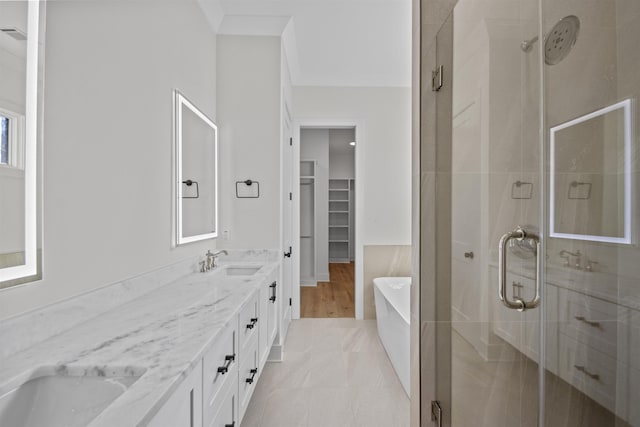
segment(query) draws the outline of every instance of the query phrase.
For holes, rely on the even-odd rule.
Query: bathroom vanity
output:
[[[13,354],[3,354],[0,369],[0,425],[29,425],[35,415],[47,420],[47,426],[153,426],[158,427],[239,426],[278,332],[279,291],[278,287],[279,263],[276,251],[263,251],[256,257],[230,250],[230,257],[215,269],[205,273],[197,272],[197,260],[188,260],[163,272],[154,272],[107,287],[4,322],[0,330],[3,339],[24,335],[23,340],[29,340],[28,331],[38,329],[38,325],[27,322],[48,322],[64,324],[73,315],[76,323],[62,332],[52,328],[50,335],[14,348]],[[45,403],[57,394],[68,395],[75,390],[79,397],[68,403],[66,413],[53,413]],[[108,306],[110,298],[121,302],[103,313],[98,306],[101,299]],[[83,310],[94,305],[98,313],[92,317],[91,310]]]
[[[546,322],[553,326],[547,328],[545,339],[546,369],[579,390],[622,419],[630,422],[640,419],[640,408],[628,397],[640,394],[640,329],[635,326],[640,318],[640,301],[633,297],[636,284],[631,280],[626,281],[614,275],[560,267],[549,267],[545,289]],[[521,312],[507,309],[496,300],[493,310],[493,332],[531,359],[537,362],[539,358],[538,334],[540,309]],[[507,272],[507,286],[513,289],[513,293],[525,299],[532,297],[535,291],[535,277],[533,271],[521,270]],[[491,267],[492,282],[497,283],[497,268]],[[501,354],[508,358],[508,351]]]

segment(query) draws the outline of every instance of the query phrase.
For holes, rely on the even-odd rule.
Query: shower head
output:
[[[554,65],[559,63],[568,55],[575,44],[580,30],[580,22],[578,18],[572,14],[563,18],[554,25],[545,38],[544,51],[546,65]],[[521,42],[521,49],[525,52],[531,51],[533,44],[538,40],[537,36],[531,39]]]

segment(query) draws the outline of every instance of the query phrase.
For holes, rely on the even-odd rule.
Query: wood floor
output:
[[[349,263],[335,263],[329,264],[331,282],[318,282],[317,287],[307,286],[301,286],[301,317],[312,318],[355,318],[354,288],[354,262]]]

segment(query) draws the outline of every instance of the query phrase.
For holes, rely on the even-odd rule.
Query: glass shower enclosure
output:
[[[640,1],[632,0],[458,0],[435,36],[435,68],[423,70],[423,79],[432,91],[422,96],[435,98],[435,202],[439,216],[432,220],[440,231],[435,241],[435,279],[421,281],[421,344],[422,388],[434,390],[434,403],[422,400],[422,425],[469,426],[640,426],[640,274],[638,172],[638,98],[640,94]],[[427,270],[423,254],[421,270]]]

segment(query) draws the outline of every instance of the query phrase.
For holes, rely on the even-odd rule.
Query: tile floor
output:
[[[285,357],[283,362],[267,363],[259,381],[242,423],[242,427],[298,426],[319,427],[361,426],[372,427],[404,427],[409,425],[409,400],[401,385],[378,337],[375,320],[337,319],[304,319],[293,321],[290,327],[285,345]]]

